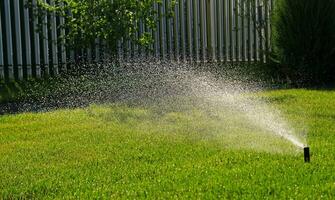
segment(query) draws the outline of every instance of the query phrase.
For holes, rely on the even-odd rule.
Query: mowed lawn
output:
[[[298,152],[289,144],[281,142],[268,149],[266,141],[260,142],[254,137],[247,134],[233,138],[210,136],[211,132],[230,131],[224,128],[224,122],[210,120],[202,113],[187,113],[177,112],[157,113],[145,108],[116,105],[95,105],[82,109],[0,116],[0,199],[34,198],[39,199],[75,198],[82,199],[116,199],[120,198],[129,199],[147,198],[158,199],[187,199],[191,198],[204,199],[228,198],[241,199],[261,199],[265,198],[286,199],[331,199],[335,197],[335,91],[301,90],[278,90],[256,94],[279,109],[294,126],[303,123],[308,129],[308,143],[311,148],[311,164],[304,163],[302,151]],[[246,141],[259,145],[251,148]],[[245,141],[238,145],[228,145],[238,141]],[[278,147],[282,151],[275,151]]]

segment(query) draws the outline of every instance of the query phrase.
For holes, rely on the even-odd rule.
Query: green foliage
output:
[[[18,103],[25,100],[32,100],[41,99],[52,96],[59,95],[60,91],[64,91],[64,88],[58,88],[65,82],[66,78],[70,78],[72,76],[67,76],[63,78],[59,77],[51,77],[44,79],[32,79],[20,81],[14,81],[6,83],[0,83],[0,104],[9,103],[14,103],[14,102]],[[69,93],[73,92],[73,88],[66,88],[66,91]],[[76,84],[81,84],[80,80],[77,80]]]
[[[55,0],[55,4],[53,5],[42,0],[38,0],[37,6],[34,6],[36,13],[41,17],[47,14],[56,13],[56,15],[64,17],[65,23],[60,28],[67,30],[67,34],[62,39],[66,45],[76,49],[90,46],[90,45],[94,44],[96,39],[99,39],[106,42],[107,49],[114,53],[117,48],[117,42],[122,39],[134,41],[141,45],[148,46],[152,40],[150,30],[154,30],[156,27],[157,14],[153,7],[154,3],[161,3],[161,0],[112,0]],[[136,34],[139,28],[140,21],[146,28],[145,32],[138,38]]]
[[[335,1],[331,0],[277,0],[275,13],[273,19],[274,30],[273,31],[273,38],[274,50],[276,58],[280,63],[281,71],[294,82],[315,83],[319,83],[335,81]]]
[[[335,116],[334,92],[301,90],[279,90],[262,93],[258,95],[280,109],[293,124],[299,124],[303,121],[309,128],[308,139],[312,155],[310,164],[303,163],[302,151],[297,154],[288,152],[284,153],[257,151],[250,149],[233,149],[224,144],[234,145],[231,140],[239,142],[249,140],[258,142],[261,138],[234,137],[209,139],[211,135],[198,135],[201,133],[227,131],[223,121],[217,121],[203,113],[170,112],[158,116],[151,110],[117,105],[111,106],[92,106],[85,109],[65,110],[43,113],[27,113],[18,115],[0,116],[0,199],[130,199],[269,199],[332,199],[335,192],[334,180],[335,150],[335,126],[334,122]],[[285,149],[289,146],[284,144],[281,148]]]
[[[17,82],[10,82],[8,83],[0,83],[0,104],[3,103],[8,102],[13,100],[13,101],[17,100],[20,93],[22,93],[22,84],[21,84]]]

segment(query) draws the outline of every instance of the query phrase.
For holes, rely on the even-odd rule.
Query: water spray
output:
[[[306,163],[309,163],[310,161],[310,149],[307,145],[305,148],[304,146],[304,159]]]

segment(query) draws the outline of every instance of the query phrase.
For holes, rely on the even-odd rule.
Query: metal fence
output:
[[[155,42],[151,45],[151,52],[129,41],[119,41],[119,59],[124,60],[137,56],[150,56],[181,61],[194,62],[208,61],[229,62],[249,62],[258,61],[265,62],[270,48],[270,34],[271,30],[270,17],[273,6],[273,0],[180,0],[174,9],[174,16],[168,18],[165,14],[171,2],[170,0],[162,0],[161,4],[154,5],[158,15],[157,30],[151,32]],[[62,43],[56,43],[58,36],[65,35],[65,31],[57,28],[64,23],[63,19],[52,14],[39,19],[34,16],[29,8],[24,5],[29,1],[36,5],[36,0],[0,0],[0,80],[20,80],[32,77],[37,78],[56,75],[62,71],[66,71],[78,55],[84,56],[88,62],[102,62],[106,56],[99,47],[85,49],[80,52],[69,51]],[[145,31],[151,31],[139,23],[139,35]],[[43,35],[36,31],[41,24]],[[48,3],[53,4],[55,0],[43,0]]]

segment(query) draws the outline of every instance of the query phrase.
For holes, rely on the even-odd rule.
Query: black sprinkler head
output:
[[[310,148],[308,147],[304,147],[304,159],[306,163],[309,163],[310,161]]]

